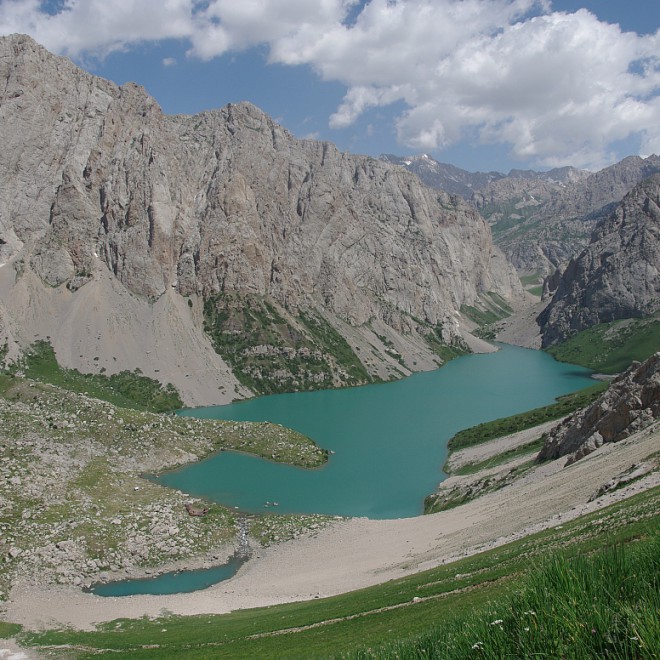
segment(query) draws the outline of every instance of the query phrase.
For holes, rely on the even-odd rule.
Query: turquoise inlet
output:
[[[177,593],[186,593],[204,589],[212,585],[233,577],[246,559],[234,556],[226,563],[208,568],[165,573],[151,578],[135,579],[95,584],[88,591],[100,596],[111,597],[133,595],[165,595]]]
[[[268,396],[225,406],[185,410],[179,414],[197,417],[245,421],[271,421],[297,430],[332,452],[326,466],[312,471],[275,463],[236,452],[222,452],[196,464],[156,477],[160,483],[246,512],[315,513],[367,517],[377,519],[408,517],[422,514],[424,498],[445,478],[441,470],[447,454],[446,443],[460,429],[551,403],[556,397],[594,384],[587,369],[558,362],[543,352],[502,345],[497,353],[463,356],[432,372],[419,373],[397,382],[345,389]]]

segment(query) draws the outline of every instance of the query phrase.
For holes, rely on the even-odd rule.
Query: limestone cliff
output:
[[[645,428],[660,416],[660,353],[656,353],[642,364],[636,363],[614,381],[603,395],[590,406],[571,415],[549,434],[539,455],[539,460],[554,459],[569,455],[568,465],[592,452],[605,443],[619,441]]]
[[[283,384],[289,390],[315,379],[327,385],[353,384],[374,377],[389,378],[439,363],[434,346],[462,346],[460,308],[464,305],[488,307],[493,295],[510,302],[522,293],[515,272],[492,243],[489,228],[477,213],[459,199],[424,187],[414,175],[375,159],[341,153],[332,144],[297,139],[248,102],[193,116],[167,116],[143,89],[131,83],[120,87],[79,70],[69,60],[51,55],[28,37],[15,35],[0,40],[0,212],[0,311],[10,336],[23,345],[48,334],[63,363],[86,370],[135,368],[177,384],[188,402],[213,402],[244,394],[273,362],[263,368],[250,362],[242,372],[242,387],[231,374],[255,350],[278,359],[292,349],[303,362],[298,381],[283,363]],[[273,332],[251,332],[237,343],[229,341],[262,320]],[[342,356],[349,353],[348,363],[362,366],[350,378]],[[203,329],[204,323],[224,359],[218,356]],[[306,363],[315,356],[324,364],[315,371]],[[200,393],[211,377],[212,392]]]
[[[649,316],[660,309],[660,175],[656,174],[643,182],[627,195],[613,213],[596,227],[589,246],[571,261],[559,279],[554,283],[556,290],[551,302],[539,317],[544,348],[567,338],[573,333],[597,324],[624,318]]]

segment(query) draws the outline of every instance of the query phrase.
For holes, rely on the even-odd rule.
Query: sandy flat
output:
[[[543,464],[510,486],[449,511],[415,518],[381,521],[354,519],[338,523],[312,537],[303,538],[259,551],[256,557],[243,566],[236,577],[203,591],[170,596],[141,596],[106,598],[84,593],[74,587],[41,587],[17,584],[10,594],[4,618],[34,628],[67,625],[87,629],[96,623],[124,617],[156,616],[165,612],[180,614],[224,613],[233,610],[333,595],[417,572],[559,523],[616,501],[644,488],[660,484],[660,474],[654,473],[631,486],[587,503],[588,498],[604,483],[660,448],[660,423],[616,445],[606,445],[587,458],[564,469],[565,459]]]

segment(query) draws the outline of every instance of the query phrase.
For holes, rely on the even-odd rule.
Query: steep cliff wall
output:
[[[341,153],[331,144],[296,139],[254,106],[245,103],[194,116],[167,116],[138,85],[117,86],[78,70],[70,61],[52,55],[24,35],[0,39],[0,138],[0,292],[14,337],[22,344],[48,333],[60,360],[86,370],[103,366],[109,370],[136,367],[177,383],[190,402],[246,394],[229,373],[258,344],[263,355],[303,349],[321,353],[323,383],[337,385],[365,381],[365,376],[345,377],[346,365],[321,338],[320,327],[337,332],[369,377],[389,378],[440,362],[434,348],[441,344],[461,346],[461,305],[488,306],[493,293],[509,302],[521,294],[515,273],[491,241],[489,229],[477,213],[456,198],[424,187],[414,175],[374,159]],[[265,314],[274,334],[253,333],[228,349],[226,326],[229,317],[243,320]],[[213,390],[225,389],[202,398],[194,383],[217,371]],[[249,364],[242,383],[252,388],[257,368]],[[217,356],[202,329],[204,321],[224,359]],[[177,370],[167,365],[169,349],[179,352]],[[296,389],[296,378],[284,377],[285,388]],[[127,349],[131,341],[140,344],[138,352]]]
[[[543,345],[547,347],[566,338],[575,332],[597,324],[624,318],[648,316],[660,309],[660,175],[656,174],[640,184],[628,194],[612,214],[596,227],[589,246],[571,261],[562,276],[556,283],[557,289],[551,302],[538,319],[542,329]]]

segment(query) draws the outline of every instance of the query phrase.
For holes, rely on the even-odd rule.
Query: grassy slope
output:
[[[452,475],[461,476],[469,475],[501,465],[520,457],[535,454],[539,452],[543,444],[542,438],[539,438],[521,446],[505,451],[479,462],[465,464],[451,472]]]
[[[406,649],[399,657],[423,657],[414,650],[421,636],[442,642],[444,633],[436,627],[449,620],[450,630],[463,629],[481,632],[494,616],[510,619],[512,593],[530,584],[530,572],[560,547],[567,557],[593,552],[613,544],[650,539],[657,530],[657,509],[660,502],[660,487],[588,516],[463,560],[402,579],[332,598],[254,610],[239,611],[223,616],[166,617],[156,620],[122,620],[100,626],[97,632],[55,631],[22,634],[20,641],[55,652],[54,645],[68,645],[61,655],[76,651],[76,657],[94,657],[121,652],[132,658],[173,657],[200,658],[297,658],[336,657],[346,653],[364,657],[393,657],[393,650]],[[542,602],[537,606],[537,616],[551,616],[550,610],[544,611]],[[554,627],[555,638],[562,633]],[[445,657],[444,650],[435,657]],[[468,637],[471,644],[479,640]]]
[[[660,634],[660,619],[657,614],[660,609],[660,534],[656,534],[628,546],[617,545],[594,553],[571,558],[562,553],[558,553],[543,561],[542,565],[521,582],[520,590],[511,597],[498,598],[487,607],[480,607],[468,616],[455,616],[438,624],[432,631],[417,638],[385,645],[378,649],[359,652],[352,656],[358,658],[440,658],[448,660],[472,657],[513,658],[547,657],[568,658],[655,658]]]
[[[598,383],[583,390],[560,397],[556,403],[512,416],[491,421],[460,431],[449,440],[448,447],[450,451],[454,451],[487,442],[494,439],[534,427],[545,422],[560,418],[580,408],[587,406],[599,396],[607,388],[607,383]]]
[[[606,374],[614,374],[625,370],[634,360],[643,361],[660,349],[660,318],[656,317],[642,319],[629,319],[598,325],[581,332],[559,345],[546,350],[558,360],[581,365]]]
[[[231,366],[240,382],[259,394],[312,390],[331,387],[335,385],[349,386],[367,383],[373,380],[347,342],[319,313],[309,311],[294,317],[274,301],[262,296],[232,293],[218,295],[204,302],[204,326],[212,341],[215,349]]]
[[[183,408],[183,403],[176,389],[170,384],[163,386],[156,380],[142,375],[138,370],[133,372],[125,371],[108,376],[101,374],[84,374],[74,369],[67,369],[58,365],[55,354],[50,344],[45,341],[37,341],[26,352],[19,363],[12,368],[13,372],[21,371],[30,379],[59,386],[67,390],[84,394],[126,408],[156,412],[165,412]]]

